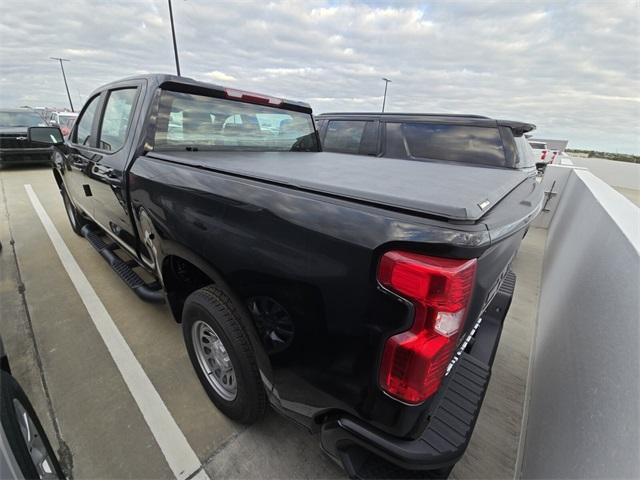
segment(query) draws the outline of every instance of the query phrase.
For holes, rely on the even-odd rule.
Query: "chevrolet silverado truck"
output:
[[[150,302],[166,302],[182,327],[185,344],[196,373],[214,405],[237,422],[254,423],[269,406],[320,435],[322,449],[354,478],[446,475],[468,445],[489,381],[491,367],[516,281],[510,267],[526,229],[541,207],[542,191],[534,173],[518,169],[401,160],[322,152],[311,109],[307,104],[198,82],[187,78],[158,74],[125,79],[102,87],[91,94],[67,140],[53,127],[30,129],[31,139],[52,145],[53,171],[73,230],[86,238],[139,297]],[[534,126],[519,122],[499,122],[518,139]]]

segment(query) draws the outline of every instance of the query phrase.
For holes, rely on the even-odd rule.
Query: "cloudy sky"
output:
[[[388,111],[472,113],[532,122],[538,125],[538,136],[569,138],[571,146],[640,154],[640,0],[558,1],[395,1],[342,2],[334,0],[274,1],[172,0],[183,76],[309,102],[316,112],[380,109],[384,87],[383,76],[391,79],[387,104]],[[0,5],[0,106],[64,106],[68,104],[59,65],[48,57],[59,56],[72,60],[65,65],[74,104],[77,108],[93,89],[106,82],[140,72],[175,72],[167,0],[93,1],[72,0],[58,1],[3,0]]]

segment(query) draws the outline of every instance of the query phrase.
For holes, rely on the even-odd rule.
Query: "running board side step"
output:
[[[82,228],[81,233],[106,261],[125,283],[130,288],[135,292],[138,297],[145,301],[152,303],[160,304],[165,302],[164,292],[158,283],[146,284],[142,278],[133,270],[134,264],[130,261],[124,261],[114,254],[112,250],[119,249],[118,245],[114,243],[108,244],[103,240],[99,233],[92,229],[90,225],[86,225]]]

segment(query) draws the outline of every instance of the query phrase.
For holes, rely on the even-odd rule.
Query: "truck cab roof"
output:
[[[102,86],[90,95],[124,84],[135,81],[144,81],[153,88],[157,88],[161,87],[176,91],[181,91],[187,93],[208,94],[217,93],[221,96],[227,95],[230,92],[236,92],[254,98],[271,98],[279,101],[283,107],[291,108],[311,114],[312,110],[309,104],[307,103],[259,93],[244,91],[211,83],[201,81],[187,77],[161,73],[149,73],[151,74],[135,75],[121,79]]]

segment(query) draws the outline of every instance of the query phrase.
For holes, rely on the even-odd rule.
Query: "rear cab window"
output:
[[[213,96],[161,90],[160,101],[154,139],[154,148],[158,150],[214,150],[227,151],[240,150],[275,151],[318,151],[317,137],[311,114],[263,105],[231,100]]]

